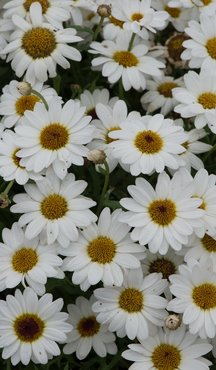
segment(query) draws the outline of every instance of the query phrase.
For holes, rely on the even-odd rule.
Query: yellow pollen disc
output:
[[[29,11],[31,5],[35,2],[39,2],[42,8],[42,12],[44,15],[48,9],[50,5],[48,0],[26,0],[23,5],[26,11]]]
[[[15,106],[17,115],[23,116],[26,110],[28,110],[33,111],[36,103],[40,101],[40,100],[37,96],[33,95],[30,95],[26,96],[22,96],[17,100]]]
[[[205,234],[203,238],[201,240],[202,244],[204,248],[205,249],[209,252],[214,252],[215,254],[216,250],[216,240],[207,234]]]
[[[139,312],[143,309],[144,303],[144,297],[141,291],[138,290],[134,288],[126,288],[120,295],[119,300],[119,304],[120,308],[130,313]]]
[[[178,34],[170,38],[170,39],[167,45],[168,52],[170,57],[175,61],[181,61],[181,57],[180,57],[182,53],[185,49],[182,44],[183,44],[184,41],[188,39],[188,36],[180,34]]]
[[[180,8],[176,8],[170,7],[166,5],[164,9],[165,11],[169,13],[169,15],[173,18],[177,18],[179,17],[181,13],[181,9]]]
[[[89,256],[93,262],[96,262],[100,264],[104,264],[112,262],[116,252],[116,246],[114,242],[109,238],[105,236],[98,236],[98,237],[90,242],[87,248],[87,251]]]
[[[45,326],[45,324],[38,316],[34,314],[27,313],[21,315],[16,318],[13,325],[16,336],[18,337],[21,342],[30,343],[31,343],[37,340],[42,336]]]
[[[193,288],[192,297],[194,302],[197,306],[203,310],[208,310],[216,307],[216,285],[215,285],[212,283],[205,283]]]
[[[181,145],[187,150],[189,146],[189,142],[185,141],[187,142],[185,142],[182,144]]]
[[[153,222],[154,222],[162,226],[166,226],[170,224],[175,219],[176,215],[176,208],[175,204],[172,200],[166,199],[164,200],[154,200],[150,205],[148,209],[148,211]]]
[[[165,258],[161,257],[151,262],[149,268],[149,273],[155,273],[153,272],[162,273],[163,277],[163,278],[168,279],[170,275],[175,274],[176,272],[176,267],[173,262]]]
[[[120,127],[116,126],[111,128],[106,132],[105,136],[105,140],[106,144],[108,144],[112,142],[117,140],[118,139],[113,139],[109,137],[109,133],[113,131],[120,130]]]
[[[205,45],[208,52],[211,57],[211,58],[216,59],[216,37],[212,37],[214,38],[209,39],[206,44],[207,45]]]
[[[138,22],[145,16],[143,14],[139,13],[134,13],[133,15],[132,13],[131,20],[134,21],[138,21]]]
[[[28,55],[32,57],[33,59],[44,58],[50,56],[55,49],[56,47],[56,40],[54,32],[46,28],[38,27],[34,28],[33,28],[25,33],[22,39],[22,47]]]
[[[202,4],[203,2],[204,6],[208,6],[211,2],[212,4],[212,0],[202,0]]]
[[[216,108],[216,94],[209,92],[208,92],[201,94],[198,98],[198,103],[202,105],[204,109],[212,109]]]
[[[58,150],[66,146],[68,142],[69,138],[69,133],[66,127],[58,123],[53,123],[43,128],[40,135],[40,142],[41,146],[45,149],[52,150]]]
[[[124,22],[115,18],[112,16],[109,17],[110,22],[116,26],[121,27],[119,28],[123,28]]]
[[[96,320],[95,316],[88,316],[90,317],[83,318],[80,320],[77,326],[77,329],[81,336],[82,337],[91,337],[97,334],[100,328],[100,325]]]
[[[147,131],[142,131],[138,132],[135,138],[134,143],[135,147],[139,149],[142,153],[148,154],[152,154],[157,153],[162,149],[163,145],[163,141],[161,137],[155,132],[150,130],[145,130]]]
[[[114,61],[126,68],[128,67],[132,67],[137,66],[138,62],[139,62],[137,58],[134,54],[129,51],[118,51],[114,53],[113,57]]]
[[[12,265],[14,270],[20,273],[26,273],[30,270],[36,265],[38,261],[38,257],[36,252],[33,249],[24,247],[16,251],[12,257]]]
[[[16,167],[18,167],[22,169],[26,168],[22,166],[21,167],[20,162],[21,158],[17,157],[16,154],[20,149],[21,148],[16,148],[18,149],[15,149],[13,153],[11,159],[12,157],[13,163],[14,163]]]
[[[41,202],[41,212],[46,219],[53,220],[58,219],[64,217],[68,210],[68,206],[67,202],[64,197],[58,194],[52,194],[47,197]]]
[[[166,82],[162,83],[162,84],[158,86],[158,92],[165,97],[169,98],[173,97],[172,93],[172,89],[178,86],[176,83],[172,82]]]
[[[155,348],[152,354],[151,359],[155,369],[160,370],[175,370],[179,369],[179,367],[181,360],[181,354],[179,350],[174,346],[169,344],[163,343],[162,343]]]

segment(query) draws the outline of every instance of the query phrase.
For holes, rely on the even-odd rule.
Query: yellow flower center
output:
[[[188,39],[188,36],[181,34],[177,34],[169,39],[169,42],[167,43],[167,47],[169,55],[174,61],[180,61],[181,59],[181,57],[180,57],[182,53],[185,49],[182,44],[183,44],[184,41]]]
[[[211,283],[204,283],[194,288],[193,287],[192,297],[194,302],[200,309],[204,310],[208,310],[216,307],[216,285],[215,285]]]
[[[139,312],[143,309],[144,303],[144,297],[141,291],[138,290],[134,288],[127,288],[120,294],[119,301],[119,306],[124,310],[130,313]]]
[[[116,26],[121,27],[119,28],[123,28],[124,22],[115,18],[116,17],[110,16],[109,18],[110,22]]]
[[[203,2],[204,6],[208,6],[211,2],[212,4],[212,0],[202,0],[202,4]]]
[[[173,97],[172,93],[172,89],[178,86],[176,83],[172,82],[165,82],[161,84],[158,87],[158,92],[165,97],[169,98]]]
[[[12,257],[12,265],[14,270],[20,273],[26,273],[30,270],[36,265],[38,261],[38,257],[36,252],[33,249],[24,247],[16,251]]]
[[[170,224],[175,219],[176,215],[176,208],[175,204],[172,200],[166,199],[162,200],[154,200],[150,205],[148,209],[148,211],[153,222],[154,222],[162,226],[166,226]]]
[[[209,92],[208,92],[201,94],[198,98],[198,103],[202,105],[204,109],[212,109],[216,108],[216,94]]]
[[[48,196],[41,202],[41,212],[45,218],[50,219],[48,220],[53,220],[61,218],[66,214],[68,210],[68,206],[67,202],[65,198],[58,194],[52,194]]]
[[[18,99],[17,100],[15,106],[17,115],[23,116],[26,110],[28,110],[33,111],[36,103],[40,101],[40,100],[37,96],[33,95],[30,95],[26,96],[22,96]]]
[[[179,350],[174,346],[166,343],[162,343],[155,348],[152,354],[151,358],[155,369],[160,370],[175,370],[179,369],[179,367],[181,360],[181,354]]]
[[[173,18],[177,18],[179,17],[181,13],[181,9],[179,8],[177,8],[169,7],[167,4],[164,9],[165,11],[169,13],[169,15]]]
[[[116,126],[111,128],[106,132],[105,137],[105,143],[108,144],[112,142],[117,140],[118,139],[113,139],[109,137],[109,133],[113,131],[120,130],[120,127]]]
[[[35,2],[39,2],[42,8],[43,15],[47,11],[50,5],[48,0],[26,0],[23,5],[26,11],[29,11],[31,5]]]
[[[128,67],[132,67],[137,66],[138,62],[139,62],[137,58],[132,52],[128,51],[118,51],[114,53],[113,57],[114,61],[126,68]]]
[[[211,57],[211,58],[216,59],[216,37],[212,37],[214,38],[209,39],[206,44],[207,45],[205,45],[208,52]]]
[[[214,252],[215,254],[216,250],[216,240],[207,234],[205,234],[203,238],[202,237],[201,242],[204,248],[205,249],[209,252]]]
[[[96,262],[100,264],[104,264],[112,262],[116,252],[116,246],[114,242],[109,238],[105,236],[98,236],[98,237],[90,242],[87,248],[87,251],[89,256],[93,262]]]
[[[17,157],[16,154],[20,149],[21,148],[17,148],[17,150],[16,148],[12,154],[12,157],[11,157],[13,161],[13,163],[14,163],[16,167],[18,167],[22,169],[26,168],[22,166],[21,167],[20,162],[21,158]]]
[[[80,320],[77,326],[77,329],[81,336],[82,337],[91,337],[95,335],[99,332],[100,326],[100,325],[96,320],[95,316],[88,316],[90,317],[83,318]]]
[[[162,149],[163,145],[163,141],[161,137],[155,132],[150,130],[145,130],[147,131],[142,131],[138,132],[135,138],[134,143],[135,147],[139,149],[142,153],[148,154],[152,154],[157,153]]]
[[[56,47],[56,40],[54,32],[46,28],[38,27],[34,28],[33,28],[25,33],[22,39],[22,47],[28,55],[34,59],[43,58],[49,57],[55,49]]]
[[[69,138],[69,133],[66,127],[61,124],[57,123],[52,123],[44,128],[41,132],[40,137],[40,142],[41,146],[45,149],[52,150],[58,150],[66,146],[68,142]]]
[[[170,275],[171,275],[176,273],[176,267],[173,262],[163,257],[161,257],[151,262],[149,266],[149,273],[162,273],[163,277],[163,278],[168,279]]]
[[[137,21],[138,22],[145,16],[143,14],[139,13],[134,13],[133,15],[132,13],[131,20],[133,21]]]
[[[45,327],[45,323],[35,314],[26,313],[21,315],[16,318],[13,325],[16,336],[18,337],[21,342],[30,343],[31,343],[39,339],[42,335]]]

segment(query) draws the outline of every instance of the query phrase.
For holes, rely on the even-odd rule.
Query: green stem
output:
[[[98,35],[100,31],[105,17],[101,17],[100,22],[98,24],[93,36],[93,41],[95,41],[96,40]]]
[[[107,370],[116,369],[116,366],[121,358],[121,353],[118,353],[118,354],[114,356],[112,360],[108,365],[103,367],[103,370]]]
[[[106,194],[109,182],[109,167],[106,161],[104,161],[105,169],[106,172],[105,177],[104,183],[102,191],[99,202],[97,209],[97,215],[99,215],[102,209],[104,202],[105,194]]]
[[[136,35],[137,34],[133,33],[130,40],[128,48],[128,52],[129,50],[130,52],[133,46],[133,43]]]
[[[33,94],[39,97],[40,99],[44,104],[47,110],[49,109],[47,102],[43,96],[37,91],[33,89],[32,90],[32,94]]]
[[[1,195],[8,195],[9,192],[13,185],[15,181],[13,180],[9,182],[9,183]]]
[[[10,370],[11,370],[11,363],[9,359],[7,362],[7,368],[5,369]]]

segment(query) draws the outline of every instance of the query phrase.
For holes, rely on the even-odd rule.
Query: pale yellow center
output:
[[[143,14],[139,13],[133,13],[131,17],[132,22],[133,21],[137,21],[138,22],[145,16]]]
[[[204,310],[208,310],[216,307],[216,285],[215,285],[212,283],[204,283],[194,288],[193,287],[192,297],[194,302],[200,309]]]
[[[53,151],[58,150],[66,146],[68,142],[69,138],[69,133],[67,128],[61,124],[57,123],[53,123],[43,128],[40,135],[40,142],[41,146],[45,149],[51,150]]]
[[[68,205],[66,199],[62,196],[58,194],[52,194],[48,196],[41,202],[40,208],[41,206],[41,212],[46,219],[53,220],[58,219],[64,217],[68,210]]]
[[[198,98],[198,103],[202,105],[204,109],[212,109],[216,108],[216,94],[209,92],[208,92],[201,94]]]
[[[32,269],[37,263],[38,262],[38,258],[37,254],[34,249],[24,247],[16,251],[12,257],[12,265],[14,270],[20,273],[26,273]]]
[[[138,132],[135,138],[134,143],[135,147],[138,149],[143,153],[148,154],[153,154],[157,153],[162,149],[163,145],[163,140],[156,132],[149,130],[145,130],[147,131],[142,131]]]
[[[162,95],[167,98],[171,98],[173,96],[172,93],[172,89],[178,86],[175,82],[165,82],[161,84],[158,87],[158,92]]]
[[[116,246],[112,239],[109,238],[105,236],[98,236],[98,237],[90,242],[87,248],[87,251],[89,256],[93,262],[96,262],[100,264],[104,264],[112,262],[113,259],[116,253]]]
[[[33,111],[36,103],[40,101],[40,100],[37,96],[33,95],[30,95],[26,96],[22,96],[18,99],[17,100],[15,104],[16,112],[18,115],[23,116],[26,110],[28,110]]]
[[[176,208],[175,204],[172,200],[166,199],[162,200],[154,200],[150,205],[148,209],[149,215],[150,213],[151,220],[157,224],[162,226],[166,226],[172,223],[176,216]]]
[[[119,304],[120,308],[129,313],[139,312],[143,309],[144,303],[144,297],[141,291],[138,290],[134,288],[126,288],[120,295],[119,300]]]
[[[30,343],[31,343],[39,339],[42,335],[45,327],[45,323],[35,314],[30,313],[26,313],[17,317],[14,322],[13,327],[16,335],[19,339],[21,342]]]
[[[50,5],[48,0],[25,0],[24,4],[23,5],[26,11],[29,11],[31,5],[35,2],[39,2],[42,8],[43,15],[47,11]]]
[[[153,364],[155,369],[160,370],[176,370],[180,369],[179,366],[181,362],[181,354],[179,350],[174,346],[166,343],[162,343],[156,347],[153,352],[151,358]]]
[[[90,317],[83,318],[80,320],[77,326],[77,329],[81,336],[82,337],[91,337],[97,334],[100,329],[100,325],[96,320],[95,316],[88,316]]]
[[[206,44],[207,45],[205,45],[208,52],[211,57],[211,58],[216,59],[216,37],[212,37],[214,38],[209,39]]]
[[[46,28],[39,27],[35,27],[25,33],[22,39],[22,47],[28,55],[34,59],[43,58],[49,57],[56,48],[56,40],[54,32]]]
[[[137,58],[132,52],[128,51],[118,51],[114,53],[113,57],[114,61],[126,68],[128,67],[132,67],[137,66],[138,62],[139,62]]]

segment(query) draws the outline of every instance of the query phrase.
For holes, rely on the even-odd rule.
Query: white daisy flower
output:
[[[122,83],[125,91],[130,90],[132,86],[135,90],[143,89],[144,91],[146,84],[146,75],[156,76],[160,76],[161,74],[160,68],[164,68],[165,64],[148,55],[148,47],[143,44],[134,45],[130,51],[128,49],[130,41],[130,33],[125,32],[125,33],[118,36],[115,42],[110,40],[106,40],[100,43],[98,42],[92,42],[90,46],[92,48],[88,51],[92,54],[100,54],[100,56],[93,59],[92,62],[92,66],[102,68],[102,76],[108,77],[108,81],[113,84],[122,78]]]
[[[0,52],[4,54],[8,54],[7,61],[12,61],[11,65],[17,76],[20,77],[26,72],[25,79],[33,85],[37,79],[41,82],[48,80],[48,73],[51,78],[57,76],[56,68],[57,64],[66,69],[70,67],[70,63],[66,58],[77,61],[81,61],[81,55],[79,51],[73,47],[66,44],[77,42],[82,40],[80,37],[76,36],[76,30],[72,28],[65,29],[56,31],[52,25],[43,22],[42,9],[40,4],[37,2],[31,5],[30,10],[30,18],[31,22],[28,22],[18,15],[14,15],[12,18],[13,23],[18,28],[11,34],[11,42]]]
[[[17,88],[20,81],[13,80],[3,88],[2,93],[0,100],[0,115],[4,116],[2,122],[5,127],[9,128],[22,122],[23,117],[26,110],[30,110],[33,111],[36,103],[41,102],[40,98],[33,93],[29,95],[24,96],[19,92]],[[50,102],[53,97],[57,97],[57,94],[55,90],[47,85],[43,85],[41,82],[36,82],[31,88],[35,90],[41,94],[47,102]]]
[[[198,198],[193,198],[194,192],[194,186],[193,182],[185,182],[182,175],[183,170],[179,170],[174,175],[172,179],[164,172],[158,176],[158,178],[155,191],[148,181],[142,178],[137,178],[135,184],[128,186],[128,191],[132,198],[123,198],[120,202],[123,207],[129,211],[122,214],[120,220],[127,223],[134,228],[131,234],[133,240],[137,240],[143,245],[148,244],[150,252],[154,253],[158,252],[163,255],[167,253],[169,246],[176,251],[181,250],[182,246],[188,243],[188,236],[192,234],[195,228],[203,225],[201,219],[205,211],[198,208],[201,204],[202,200]]]
[[[206,113],[211,112],[216,120],[216,75],[214,72],[210,73],[206,70],[201,70],[200,75],[193,71],[189,71],[184,77],[185,88],[181,87],[175,87],[172,91],[174,98],[181,103],[175,106],[174,111],[180,114],[184,118],[195,117],[194,124],[197,129],[203,128],[207,124],[212,131],[215,130],[215,125],[211,124]]]
[[[11,359],[12,366],[16,366],[20,362],[24,365],[28,365],[30,361],[41,364],[46,364],[51,356],[60,356],[60,349],[56,342],[61,343],[66,343],[66,333],[70,332],[72,327],[69,323],[65,322],[68,318],[68,314],[60,311],[63,306],[63,299],[60,298],[54,301],[52,294],[46,294],[39,299],[34,291],[30,288],[26,288],[23,293],[17,289],[14,296],[7,294],[6,301],[0,300],[0,307],[1,318],[0,327],[0,347],[3,348],[2,355],[2,359]]]
[[[172,7],[177,7],[190,9],[188,8],[194,8],[195,12],[195,14],[198,13],[209,15],[211,15],[215,12],[216,8],[216,0],[172,0],[169,2],[169,6]]]
[[[124,33],[126,32],[123,27],[124,23],[124,21],[122,21],[114,17],[112,13],[108,19],[107,18],[103,26],[102,35],[103,35],[103,39],[108,40],[115,40],[119,35]],[[113,10],[113,7],[110,9]],[[148,37],[148,35],[145,36]],[[116,5],[115,3],[114,6]]]
[[[190,369],[209,370],[212,363],[202,356],[208,353],[212,349],[212,345],[207,342],[208,341],[201,340],[187,331],[185,325],[175,331],[159,329],[158,333],[153,337],[149,337],[147,341],[143,341],[139,344],[128,344],[129,349],[122,353],[122,357],[130,361],[135,361],[128,369],[131,370],[148,370],[152,369],[157,370],[162,370],[166,369],[173,370],[186,370]]]
[[[216,333],[216,274],[213,270],[211,260],[207,261],[206,260],[198,262],[192,262],[189,267],[183,265],[179,267],[179,273],[169,277],[171,283],[170,290],[172,294],[176,297],[169,302],[167,308],[170,311],[183,314],[182,320],[185,325],[189,325],[189,330],[191,334],[197,334],[202,338],[214,338]]]
[[[65,276],[59,268],[62,264],[62,259],[57,256],[56,248],[53,246],[41,246],[39,242],[39,238],[37,237],[31,240],[25,238],[24,232],[17,223],[14,223],[11,229],[4,228],[2,232],[2,237],[3,243],[0,243],[0,285],[3,284],[5,289],[16,287],[20,282],[24,286],[28,285],[39,295],[45,294],[45,286],[48,277],[62,278]]]
[[[187,139],[187,134],[180,127],[173,124],[173,120],[169,119],[164,119],[164,115],[158,114],[151,116],[145,116],[138,119],[134,119],[133,121],[123,122],[119,129],[111,131],[108,135],[114,140],[109,145],[111,148],[112,155],[122,163],[130,166],[130,172],[134,177],[141,173],[146,174],[150,174],[154,171],[159,173],[164,171],[165,166],[175,169],[179,168],[178,154],[182,153],[186,150],[182,145]]]
[[[24,185],[25,193],[15,195],[13,199],[16,204],[10,208],[11,212],[16,213],[24,213],[19,219],[18,223],[21,227],[27,225],[24,236],[30,240],[39,235],[44,239],[43,243],[53,244],[57,239],[61,246],[66,247],[69,245],[70,241],[74,241],[78,239],[78,232],[77,227],[89,226],[91,222],[95,222],[97,217],[88,209],[96,204],[94,201],[89,198],[79,195],[86,189],[87,183],[82,180],[75,181],[75,176],[68,173],[62,182],[52,171],[48,169],[46,177],[42,180],[36,182],[36,184],[28,184]]]
[[[20,16],[24,18],[29,21],[29,16],[30,8],[33,3],[37,1],[41,5],[42,9],[42,14],[45,22],[49,23],[55,27],[61,29],[63,28],[62,23],[70,18],[69,8],[71,4],[71,0],[61,0],[61,2],[58,0],[9,0],[4,6],[5,11],[4,12],[4,18],[11,18],[15,14]]]
[[[78,240],[66,249],[58,251],[60,254],[68,256],[64,261],[62,267],[63,271],[73,271],[72,282],[75,284],[80,284],[81,289],[85,291],[92,285],[94,285],[101,281],[107,286],[117,285],[121,286],[124,280],[123,271],[130,269],[136,269],[141,266],[139,260],[145,258],[145,248],[132,242],[129,232],[130,228],[125,224],[119,222],[118,218],[122,211],[116,209],[111,215],[109,208],[105,208],[101,213],[98,220],[98,224],[92,224],[88,227],[83,229]]]
[[[29,179],[38,180],[42,179],[42,176],[31,171],[27,171],[25,167],[20,165],[20,158],[16,154],[21,149],[17,145],[16,141],[17,137],[13,131],[9,130],[5,130],[1,135],[0,156],[0,174],[5,181],[15,180],[18,184],[22,185],[26,184]]]
[[[116,97],[110,98],[110,93],[108,89],[95,89],[92,93],[88,90],[84,90],[82,94],[81,94],[79,98],[81,103],[81,105],[86,107],[86,114],[91,116],[93,120],[94,119],[98,119],[98,117],[96,111],[96,107],[98,103],[112,107],[114,106],[118,99],[118,97]]]
[[[66,176],[68,168],[73,164],[80,166],[85,162],[83,157],[87,156],[88,150],[84,145],[88,143],[92,140],[94,133],[94,127],[89,124],[91,117],[85,115],[85,108],[80,106],[80,102],[76,101],[70,100],[62,107],[61,103],[58,99],[54,98],[49,104],[48,112],[43,104],[36,104],[33,112],[26,111],[21,125],[15,128],[17,136],[16,144],[21,148],[16,155],[21,158],[20,165],[25,167],[27,171],[33,171],[38,173],[51,165],[57,176],[62,179]]]
[[[135,111],[128,113],[127,105],[123,100],[119,100],[112,105],[112,106],[99,103],[96,106],[96,114],[98,118],[97,120],[93,120],[92,123],[96,129],[95,137],[92,141],[88,146],[90,150],[96,149],[103,150],[106,155],[106,160],[109,167],[110,173],[114,170],[118,164],[118,160],[113,156],[113,151],[109,144],[114,140],[109,136],[113,131],[118,130],[127,122],[131,122],[140,118],[140,113]]]
[[[201,67],[209,72],[215,69],[216,63],[216,21],[215,16],[211,14],[212,15],[208,16],[201,14],[200,17],[200,24],[196,21],[192,20],[189,23],[189,27],[186,28],[185,31],[191,38],[191,39],[184,41],[183,45],[186,49],[181,56],[183,60],[189,60],[189,64],[190,68],[199,68]],[[215,3],[216,6],[216,0]]]
[[[163,279],[161,274],[153,273],[144,278],[141,268],[129,271],[125,278],[121,287],[101,288],[95,290],[94,294],[98,301],[92,306],[93,311],[97,313],[97,321],[102,324],[105,323],[109,325],[108,328],[111,332],[115,331],[120,338],[126,336],[132,340],[136,338],[139,340],[144,340],[150,335],[156,333],[158,326],[164,326],[164,319],[167,315],[165,309],[167,304],[167,300],[160,296],[164,291],[168,283]]]
[[[205,234],[203,238],[199,238],[195,235],[192,236],[189,240],[187,247],[186,253],[184,258],[186,262],[189,262],[191,258],[197,261],[203,261],[205,262],[202,262],[207,264],[207,262],[210,258],[212,262],[213,273],[214,271],[216,274],[216,238],[211,236],[207,234]]]
[[[105,357],[108,353],[113,355],[117,353],[117,347],[115,343],[115,334],[108,332],[108,325],[103,324],[99,324],[96,320],[96,316],[91,307],[95,300],[94,296],[91,296],[89,300],[85,298],[80,296],[76,300],[75,304],[69,304],[67,308],[68,308],[69,316],[68,322],[72,324],[73,329],[67,336],[67,344],[63,348],[63,352],[66,354],[71,354],[76,352],[76,357],[80,360],[82,360],[88,356],[88,355],[92,348],[96,354],[100,357]]]
[[[160,78],[155,77],[151,80],[148,80],[146,84],[146,89],[148,90],[141,98],[141,103],[143,108],[147,110],[147,113],[151,113],[160,108],[160,114],[166,115],[171,112],[174,108],[178,102],[174,98],[172,93],[172,89],[176,87],[181,86],[182,79],[175,79],[170,76],[163,76]]]

